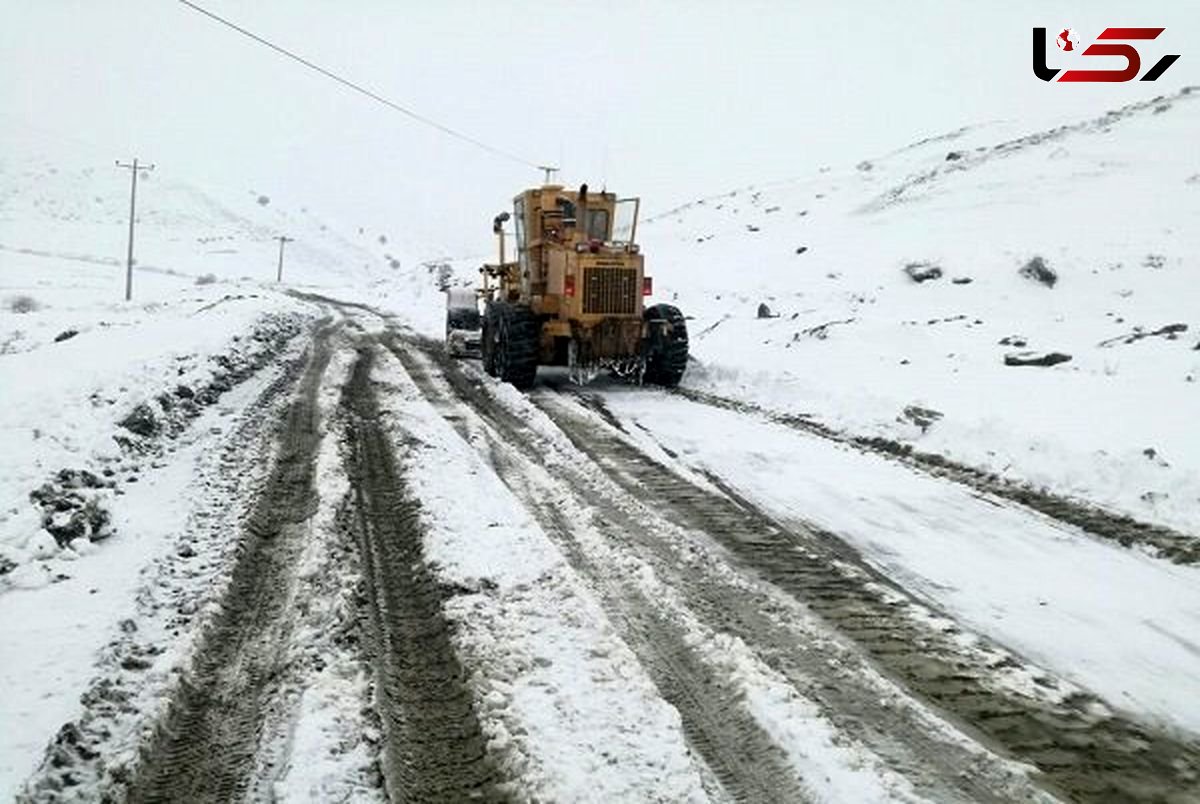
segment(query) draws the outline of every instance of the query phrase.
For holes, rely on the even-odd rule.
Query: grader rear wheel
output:
[[[678,386],[686,369],[688,357],[688,337],[685,320],[681,312],[672,305],[659,304],[644,309],[643,320],[647,323],[649,331],[645,353],[645,370],[643,376],[643,382],[670,387]]]

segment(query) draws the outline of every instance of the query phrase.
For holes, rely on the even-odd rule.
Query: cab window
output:
[[[608,234],[609,224],[609,213],[607,209],[593,209],[587,211],[587,236],[589,240],[596,240],[607,241],[609,238]]]

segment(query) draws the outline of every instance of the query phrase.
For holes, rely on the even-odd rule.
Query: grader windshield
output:
[[[626,244],[634,244],[635,240],[640,202],[640,198],[626,198],[615,201],[615,218],[611,237],[611,241]]]

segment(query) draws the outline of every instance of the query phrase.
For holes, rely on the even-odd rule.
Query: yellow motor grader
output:
[[[668,304],[645,305],[653,289],[635,236],[640,199],[619,199],[612,192],[589,192],[586,183],[574,192],[552,183],[548,183],[515,196],[513,213],[504,212],[494,218],[493,229],[499,238],[500,262],[483,266],[482,362],[487,373],[524,390],[533,384],[538,366],[569,366],[575,378],[605,369],[646,382],[675,387],[680,381],[688,360],[688,338],[684,318],[678,309]],[[512,219],[515,232],[516,260],[506,262],[505,223]]]

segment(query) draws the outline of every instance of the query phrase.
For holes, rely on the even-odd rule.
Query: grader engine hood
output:
[[[559,252],[549,260],[548,294],[561,297],[561,310],[586,318],[592,316],[628,316],[637,317],[641,315],[644,284],[643,262],[640,255],[617,254],[612,255]]]

